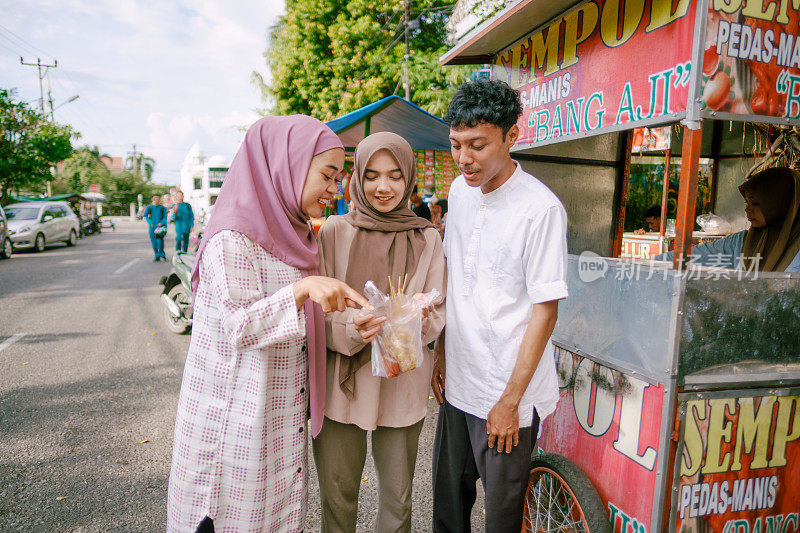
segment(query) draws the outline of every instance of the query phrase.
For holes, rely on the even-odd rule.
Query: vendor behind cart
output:
[[[657,205],[649,208],[644,214],[645,221],[647,225],[647,231],[659,233],[660,229],[661,209],[661,205]]]
[[[800,272],[800,172],[789,168],[779,167],[760,171],[738,188],[745,201],[745,215],[752,226],[747,230],[736,233],[709,243],[692,247],[691,264],[727,268],[742,268],[747,270],[766,271]],[[672,260],[673,252],[657,256],[656,260]]]

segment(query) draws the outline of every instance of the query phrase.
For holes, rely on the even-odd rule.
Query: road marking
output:
[[[116,275],[120,274],[126,270],[134,264],[139,261],[139,257],[130,261],[115,271],[114,274]]]
[[[0,344],[0,352],[17,342],[28,334],[24,333],[18,333],[13,335]]]

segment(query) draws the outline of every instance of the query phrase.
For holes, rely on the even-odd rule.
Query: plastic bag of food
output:
[[[374,376],[390,378],[419,367],[422,363],[424,356],[422,338],[422,310],[430,306],[440,293],[435,289],[419,297],[408,296],[401,290],[391,290],[389,295],[383,294],[371,280],[365,284],[365,295],[372,307],[371,313],[376,316],[387,316],[380,332],[371,344],[371,356],[372,372]]]
[[[713,234],[727,234],[731,232],[731,226],[729,222],[723,218],[713,213],[708,213],[706,214],[702,214],[696,217],[697,224],[701,227],[702,231]]]

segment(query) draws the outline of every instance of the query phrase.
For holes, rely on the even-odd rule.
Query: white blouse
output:
[[[167,531],[193,533],[204,517],[211,517],[216,531],[259,532],[291,532],[303,530],[307,498],[306,415],[308,396],[304,313],[296,307],[292,284],[302,278],[299,270],[285,264],[240,233],[225,230],[210,239],[199,262],[200,281],[196,292],[192,336],[183,376],[175,428],[172,468],[169,482]]]

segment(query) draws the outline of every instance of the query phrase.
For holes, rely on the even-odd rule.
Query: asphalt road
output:
[[[163,532],[175,410],[189,337],[169,333],[163,322],[158,279],[169,271],[169,263],[153,263],[144,224],[123,219],[118,221],[116,231],[81,239],[76,247],[55,246],[42,253],[16,252],[10,260],[0,260],[0,512],[0,531],[83,532],[118,531]],[[437,405],[431,401],[421,440],[415,480],[413,526],[415,531],[429,531],[432,502],[430,468]],[[376,477],[369,458],[360,495],[358,531],[372,531],[377,510]],[[319,499],[315,473],[312,466],[307,531],[319,531]],[[473,513],[473,530],[483,530],[482,494]]]

